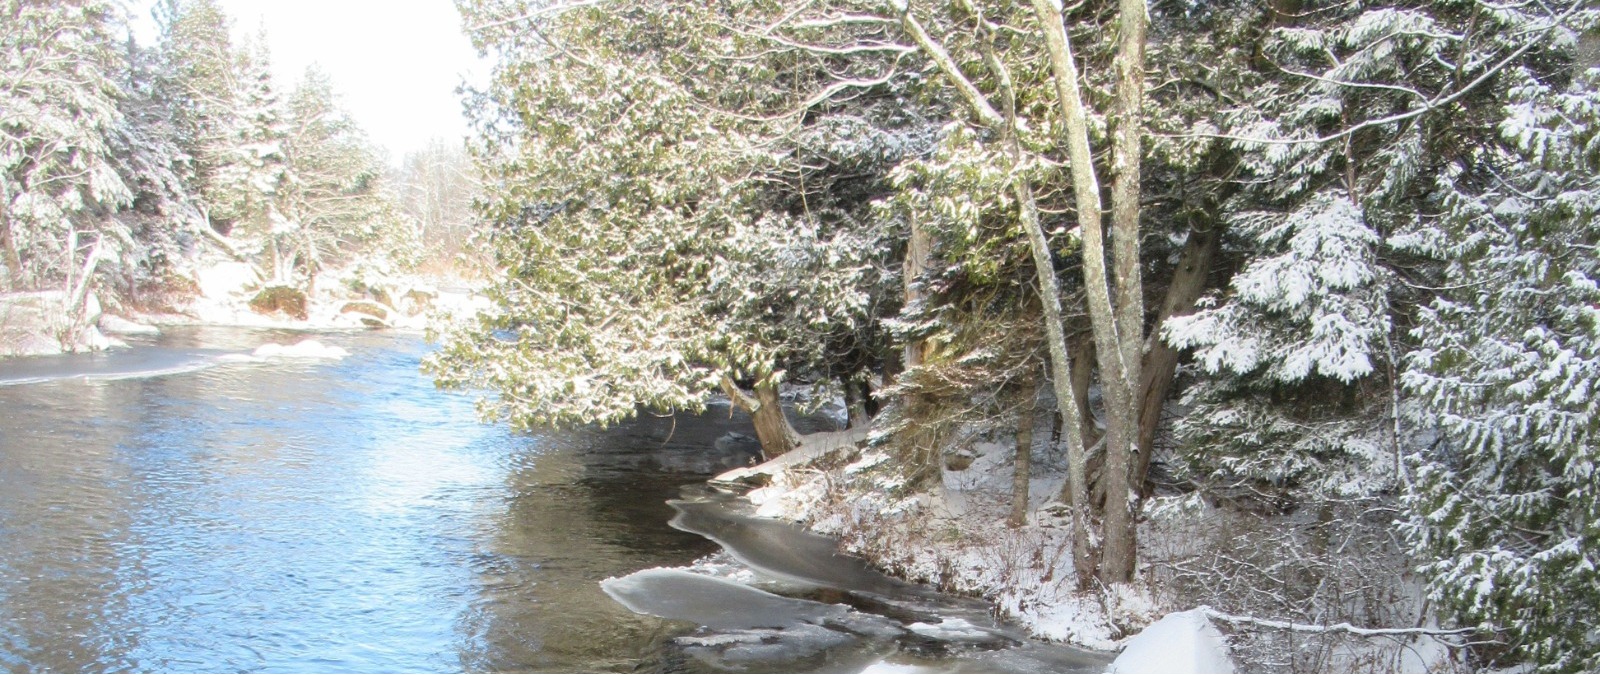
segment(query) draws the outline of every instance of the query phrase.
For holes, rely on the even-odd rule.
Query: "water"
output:
[[[294,672],[788,670],[862,663],[905,649],[902,624],[871,617],[883,634],[839,645],[853,657],[820,662],[806,655],[740,661],[723,650],[697,655],[708,635],[693,617],[633,611],[603,590],[600,581],[650,568],[683,566],[720,550],[707,536],[670,527],[682,488],[749,459],[749,446],[715,442],[731,430],[749,433],[748,420],[717,409],[702,417],[644,418],[609,429],[527,435],[476,422],[470,397],[436,391],[416,370],[427,345],[412,337],[363,332],[315,336],[352,354],[343,360],[242,359],[263,342],[293,343],[305,334],[194,328],[169,332],[153,344],[107,353],[0,362],[0,671]],[[703,511],[699,529],[726,534],[738,522]],[[637,590],[671,605],[672,586]],[[967,669],[958,658],[931,661],[940,669]],[[793,623],[791,633],[838,629]],[[758,549],[740,558],[768,559]]]

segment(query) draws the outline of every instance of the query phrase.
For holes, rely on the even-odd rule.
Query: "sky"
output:
[[[404,154],[421,148],[436,136],[456,144],[468,129],[455,88],[464,80],[479,84],[487,78],[490,65],[480,60],[460,28],[460,19],[451,0],[218,0],[231,19],[235,45],[265,26],[277,84],[286,93],[313,62],[328,74],[345,107],[375,143],[388,148],[391,162],[398,162]],[[156,29],[149,15],[150,2],[135,2],[133,10],[141,41],[149,45]]]

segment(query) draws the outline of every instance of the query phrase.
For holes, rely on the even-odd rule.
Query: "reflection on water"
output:
[[[302,336],[271,332],[194,330],[163,336],[157,345],[99,355],[0,362],[0,428],[0,669],[19,671],[374,671],[623,670],[671,667],[661,647],[685,627],[633,613],[608,599],[597,582],[648,567],[682,565],[715,550],[714,543],[667,526],[678,487],[746,459],[738,450],[714,451],[713,441],[730,429],[748,430],[747,421],[719,414],[673,420],[649,417],[611,429],[530,436],[475,422],[469,397],[437,392],[415,369],[426,347],[414,338],[365,333],[317,336],[352,353],[342,361],[290,360],[232,364],[216,357]]]

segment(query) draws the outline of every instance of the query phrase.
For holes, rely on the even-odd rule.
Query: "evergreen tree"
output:
[[[1530,661],[1551,672],[1600,670],[1600,645],[1587,618],[1600,612],[1600,390],[1600,152],[1600,68],[1567,73],[1524,66],[1506,72],[1499,141],[1435,176],[1445,211],[1434,251],[1446,262],[1439,296],[1424,309],[1415,332],[1420,341],[1403,381],[1425,406],[1420,421],[1444,432],[1434,448],[1415,457],[1418,486],[1407,502],[1412,534],[1436,597],[1462,618],[1499,629],[1512,648],[1506,663]],[[1572,33],[1551,42],[1559,50],[1573,46]]]
[[[290,96],[281,144],[284,166],[267,165],[269,170],[257,173],[251,186],[262,186],[265,179],[281,183],[270,188],[277,196],[274,208],[268,207],[263,249],[270,255],[275,278],[286,283],[298,272],[306,288],[314,287],[316,276],[326,268],[348,261],[353,254],[363,251],[379,252],[392,259],[408,262],[415,254],[414,230],[403,222],[384,184],[385,169],[380,158],[358,126],[338,104],[330,80],[314,66],[307,71]],[[264,149],[261,156],[277,159],[276,140],[267,140],[253,146]],[[275,119],[265,111],[255,119]],[[276,128],[257,125],[276,136]]]
[[[67,294],[67,310],[77,317],[62,339],[64,345],[75,344],[84,305],[100,261],[128,241],[128,232],[111,217],[132,195],[118,171],[109,138],[123,121],[118,105],[120,92],[113,75],[117,70],[118,54],[111,32],[116,13],[112,4],[95,0],[48,2],[9,0],[0,3],[0,154],[0,246],[8,287],[15,289],[60,288]]]
[[[229,35],[228,17],[214,0],[166,0],[162,5],[162,76],[159,86],[162,97],[169,102],[175,140],[182,153],[179,169],[191,194],[195,195],[212,228],[225,235],[231,231],[236,215],[227,209],[232,202],[223,172],[236,158],[234,141],[236,114],[236,57]]]

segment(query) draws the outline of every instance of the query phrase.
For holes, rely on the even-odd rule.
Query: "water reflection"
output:
[[[0,669],[34,671],[308,671],[357,672],[657,669],[673,665],[660,645],[686,627],[631,613],[607,599],[597,582],[644,568],[685,564],[715,548],[709,541],[666,526],[678,487],[744,458],[711,450],[715,438],[748,422],[714,413],[700,419],[645,418],[611,430],[529,436],[475,423],[469,398],[436,392],[415,370],[424,346],[414,339],[365,333],[317,336],[352,352],[345,361],[218,362],[216,356],[304,336],[262,331],[192,330],[165,335],[156,346],[91,357],[0,363],[0,381],[32,381],[0,389],[0,639]],[[204,364],[175,373],[171,362]]]

